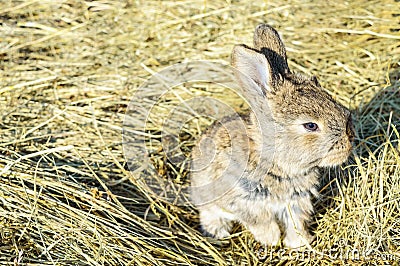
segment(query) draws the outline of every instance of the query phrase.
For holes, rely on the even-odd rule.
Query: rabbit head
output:
[[[265,111],[256,116],[260,122],[261,131],[270,127],[274,127],[274,136],[263,136],[259,139],[266,143],[273,142],[274,150],[273,163],[289,175],[296,175],[316,167],[326,167],[338,165],[344,162],[350,154],[354,132],[350,111],[331,97],[321,86],[315,77],[307,77],[290,71],[287,61],[285,47],[277,32],[270,26],[263,24],[256,28],[254,36],[254,49],[242,44],[235,46],[232,55],[232,64],[235,69],[236,76],[243,91],[255,99],[252,108]]]

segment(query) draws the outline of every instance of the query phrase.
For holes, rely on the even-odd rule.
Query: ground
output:
[[[0,2],[0,167],[0,265],[255,265],[260,264],[324,265],[397,264],[400,259],[400,162],[399,141],[400,109],[400,2],[396,0],[372,1],[196,1],[122,1],[29,0]],[[201,95],[224,100],[238,111],[246,107],[238,96],[206,84],[181,84],[174,91],[159,97],[146,129],[146,156],[151,159],[135,173],[124,155],[123,129],[126,110],[140,106],[133,96],[152,75],[174,65],[197,60],[205,60],[228,65],[233,44],[251,44],[254,26],[267,22],[280,32],[287,48],[291,70],[317,76],[322,86],[353,112],[357,134],[354,151],[348,163],[337,169],[327,170],[321,180],[320,198],[315,200],[316,210],[310,229],[315,238],[308,253],[292,253],[279,247],[264,250],[243,227],[235,226],[233,236],[220,242],[204,237],[198,231],[198,214],[194,207],[159,199],[148,185],[140,181],[140,175],[154,176],[178,187],[188,182],[184,162],[196,138],[210,121],[188,123],[181,131],[182,150],[181,163],[174,164],[167,160],[160,143],[165,140],[158,120],[182,100]]]

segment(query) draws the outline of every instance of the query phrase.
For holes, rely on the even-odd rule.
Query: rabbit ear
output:
[[[261,24],[256,27],[254,35],[254,45],[255,49],[259,51],[265,55],[271,63],[274,75],[279,75],[279,74],[284,76],[291,72],[288,66],[285,47],[278,33],[275,29],[270,26],[266,24]]]
[[[272,75],[271,67],[266,57],[262,54],[244,45],[236,45],[233,50],[232,55],[232,65],[235,69],[235,74],[238,80],[241,84],[243,89],[247,89],[248,93],[251,88],[250,92],[254,92],[253,87],[258,94],[263,95],[268,91],[272,91],[271,83]]]

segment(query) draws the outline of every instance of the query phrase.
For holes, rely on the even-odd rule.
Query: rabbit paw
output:
[[[217,239],[222,239],[230,236],[230,226],[225,226],[221,227],[214,225],[215,226],[209,225],[206,226],[202,225],[202,231],[203,235],[207,237],[211,237]]]
[[[309,244],[312,240],[312,237],[306,232],[298,233],[300,232],[293,232],[291,233],[286,235],[283,241],[283,244],[287,247],[291,249],[299,249],[304,248],[309,245]]]
[[[275,221],[271,221],[268,223],[256,224],[247,226],[249,229],[254,236],[255,239],[259,242],[264,245],[271,246],[275,246],[278,244],[281,235],[279,226],[278,225]]]
[[[211,212],[214,210],[204,210],[200,212],[200,220],[202,231],[204,236],[212,237],[218,239],[226,238],[230,235],[230,231],[232,227],[232,220],[225,217],[225,212],[219,211]]]

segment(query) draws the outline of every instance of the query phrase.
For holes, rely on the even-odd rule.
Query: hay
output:
[[[255,265],[261,262],[273,264],[356,265],[363,263],[396,265],[400,259],[400,186],[399,155],[400,95],[399,87],[400,29],[400,3],[396,1],[280,1],[255,2],[205,1],[30,1],[0,1],[0,91],[1,127],[0,160],[2,174],[0,184],[0,265]],[[250,233],[239,227],[235,228],[233,237],[220,242],[204,238],[197,232],[198,220],[196,210],[189,206],[180,206],[156,199],[145,186],[140,186],[128,168],[122,151],[122,131],[124,115],[133,93],[150,75],[176,63],[200,59],[227,62],[233,44],[250,42],[254,25],[266,21],[281,31],[288,49],[290,68],[318,76],[321,83],[340,101],[354,110],[358,135],[356,148],[351,163],[340,172],[326,171],[321,189],[322,197],[318,200],[315,218],[311,226],[316,237],[312,252],[303,258],[284,253],[278,248],[261,254]],[[185,182],[185,171],[163,164],[162,150],[157,151],[159,127],[148,133],[154,138],[153,162],[157,170],[173,179],[181,176]],[[235,103],[238,99],[214,88],[199,84],[187,93],[208,94]],[[188,153],[195,138],[204,127],[206,121],[197,128],[187,127],[184,149]],[[174,95],[159,106],[167,109],[177,103]],[[348,258],[344,255],[359,251],[361,255]]]

